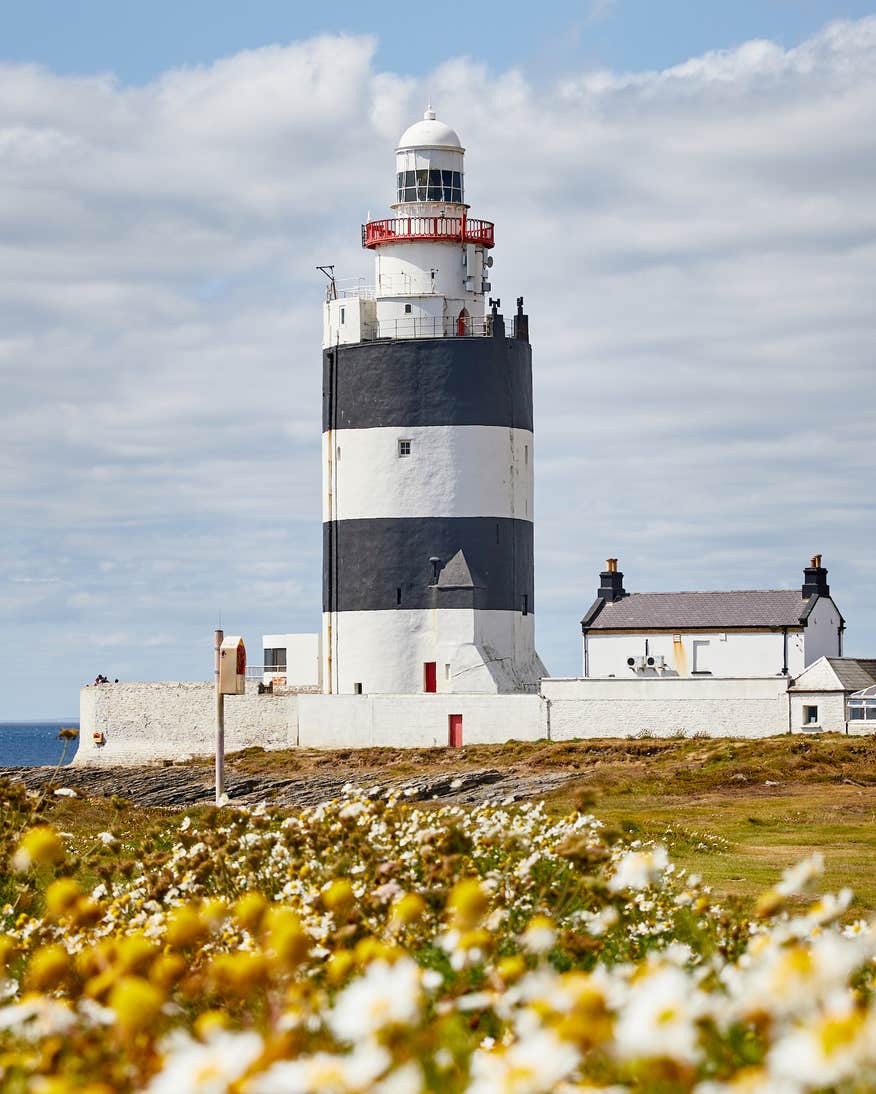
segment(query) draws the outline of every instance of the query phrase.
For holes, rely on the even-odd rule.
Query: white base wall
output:
[[[407,610],[401,608],[387,611],[342,612],[331,615],[331,639],[329,643],[329,615],[323,615],[324,682],[330,680],[335,695],[353,694],[358,682],[364,694],[416,694],[424,689],[424,663],[437,663],[437,693],[470,694],[491,694],[536,691],[545,669],[534,650],[534,615],[507,611],[468,610],[463,608]],[[330,651],[333,660],[330,673],[327,658]]]

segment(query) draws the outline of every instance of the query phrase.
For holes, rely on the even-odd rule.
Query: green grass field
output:
[[[385,776],[401,777],[491,767],[509,769],[522,776],[551,771],[573,772],[576,778],[546,800],[557,813],[581,805],[629,835],[664,840],[677,863],[700,875],[719,893],[748,902],[776,881],[785,867],[818,849],[826,859],[825,888],[851,887],[856,894],[853,915],[876,911],[876,738],[846,738],[832,734],[749,741],[716,739],[646,739],[524,743],[445,749],[386,749],[266,752],[252,749],[229,758],[229,765],[238,771],[278,778],[329,770],[344,771],[351,782]],[[144,838],[161,841],[161,829],[179,814],[114,806],[110,802],[61,799],[50,802],[50,815],[60,829],[74,833],[83,847],[102,830],[113,826],[124,835],[123,856],[135,861]]]

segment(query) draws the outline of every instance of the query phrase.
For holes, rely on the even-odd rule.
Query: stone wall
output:
[[[210,754],[215,748],[215,695],[213,683],[204,682],[138,682],[130,683],[91,685],[80,690],[80,740],[75,763],[132,763]],[[225,741],[228,752],[255,745],[271,748],[283,748],[296,743],[297,731],[296,695],[275,696],[248,691],[246,695],[225,697]],[[102,734],[102,744],[93,739],[94,733]]]
[[[629,680],[617,679],[550,679],[542,681],[543,717],[546,723],[544,735],[556,740],[579,738],[620,737],[649,733],[655,736],[704,734],[710,736],[762,737],[788,732],[788,705],[786,678],[675,678]]]
[[[545,679],[541,695],[320,695],[285,693],[259,695],[252,689],[244,696],[228,696],[225,704],[226,748],[229,752],[256,745],[269,749],[292,747],[333,748],[446,746],[450,715],[462,715],[462,744],[499,743],[516,740],[622,737],[646,733],[661,736],[702,734],[712,736],[764,737],[799,729],[799,715],[791,726],[786,678],[668,678],[651,680],[593,679]],[[81,735],[76,763],[132,763],[210,754],[214,748],[214,695],[212,683],[129,683],[92,686],[81,689]],[[92,740],[95,731],[103,736],[101,744]]]
[[[541,701],[538,695],[477,695],[423,694],[421,695],[299,696],[299,742],[302,747],[399,747],[444,746],[448,744],[450,714],[462,714],[462,744],[501,743],[511,739],[535,741],[541,734],[539,711]]]

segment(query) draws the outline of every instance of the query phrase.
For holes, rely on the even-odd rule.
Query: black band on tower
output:
[[[446,337],[431,339],[404,339],[337,346],[323,351],[323,430],[353,428],[437,426],[500,426],[533,430],[531,347],[525,340],[500,337]]]
[[[389,518],[345,520],[323,524],[323,612],[402,609],[461,608],[530,612],[534,610],[533,523],[524,520],[490,517]],[[447,585],[441,581],[440,570],[461,550],[471,576],[471,583]],[[437,588],[432,559],[440,560]]]

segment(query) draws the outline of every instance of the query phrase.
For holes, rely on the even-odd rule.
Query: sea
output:
[[[64,763],[69,763],[75,755],[78,745],[77,739],[67,742],[57,739],[61,728],[79,729],[79,719],[67,719],[58,721],[20,722],[0,722],[0,767],[23,766],[57,765],[64,755],[64,744],[68,745]]]

